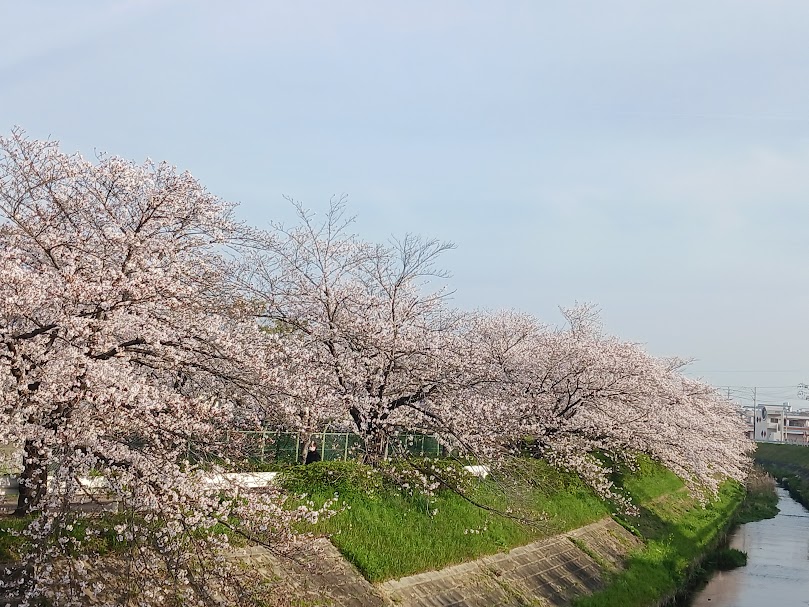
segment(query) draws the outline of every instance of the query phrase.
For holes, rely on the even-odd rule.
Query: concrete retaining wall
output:
[[[640,541],[611,519],[604,519],[585,527],[474,561],[383,583],[375,586],[363,578],[340,554],[328,540],[321,538],[301,548],[293,561],[281,560],[262,548],[254,548],[235,555],[268,575],[285,577],[305,604],[338,607],[491,607],[556,606],[567,605],[576,597],[603,588],[607,572],[621,567],[626,556],[641,545]]]
[[[289,558],[281,558],[260,546],[236,551],[230,555],[272,580],[284,580],[283,587],[300,603],[307,606],[354,607],[532,607],[568,605],[575,597],[603,588],[608,570],[620,568],[629,552],[641,545],[640,541],[610,519],[605,519],[582,528],[470,562],[374,585],[365,580],[328,540],[323,538],[302,542]],[[14,600],[0,593],[0,604]]]
[[[507,607],[529,605],[567,605],[575,597],[601,589],[605,583],[605,569],[619,569],[629,551],[640,546],[640,541],[609,518],[580,529],[543,540],[499,554],[488,556],[468,563],[387,582],[379,586],[380,591],[395,604],[402,607],[480,607],[496,605]]]

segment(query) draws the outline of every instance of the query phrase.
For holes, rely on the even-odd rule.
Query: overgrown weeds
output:
[[[746,492],[745,498],[734,516],[733,524],[741,524],[774,517],[778,512],[778,497],[775,490],[776,486],[775,480],[765,471],[756,465],[751,471],[745,484]]]

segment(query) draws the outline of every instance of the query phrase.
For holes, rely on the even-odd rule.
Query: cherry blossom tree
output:
[[[201,483],[199,467],[188,462],[187,449],[192,440],[198,453],[226,463],[230,451],[213,440],[219,429],[250,413],[263,385],[272,383],[273,365],[264,360],[263,338],[246,304],[235,299],[228,286],[229,261],[222,253],[241,228],[231,220],[230,207],[210,194],[191,177],[164,163],[137,164],[114,157],[102,157],[95,163],[59,152],[56,142],[31,141],[19,129],[0,141],[0,443],[21,446],[24,465],[16,514],[31,519],[23,536],[29,544],[28,566],[37,572],[22,581],[26,597],[45,596],[55,605],[81,604],[84,592],[92,592],[112,604],[183,604],[187,601],[248,603],[256,580],[243,583],[243,574],[216,555],[230,545],[226,530],[276,548],[289,539],[290,521],[308,512],[287,512],[281,506],[283,498],[274,492],[243,499],[236,489]],[[108,530],[82,522],[84,516],[71,505],[88,494],[86,479],[99,475],[104,479],[106,497],[118,505],[113,542],[122,550],[102,558],[93,547]],[[126,574],[105,582],[89,573],[110,564]]]
[[[447,277],[435,264],[439,256],[453,245],[409,235],[386,246],[364,242],[348,232],[352,219],[346,217],[344,200],[334,201],[322,222],[297,204],[300,225],[289,228],[276,224],[248,258],[243,275],[244,296],[262,307],[262,317],[283,347],[298,354],[290,358],[300,367],[290,370],[282,404],[302,428],[328,423],[347,424],[363,437],[367,461],[377,461],[383,457],[386,438],[397,428],[444,429],[459,386],[470,384],[462,341],[463,315],[446,305],[444,288],[433,288],[430,281]]]
[[[240,487],[206,483],[201,471],[223,472],[238,454],[238,445],[215,440],[225,428],[277,423],[310,431],[329,425],[354,429],[362,438],[367,462],[383,459],[387,438],[401,429],[431,431],[487,463],[527,452],[580,474],[602,495],[620,500],[610,481],[610,463],[645,453],[669,467],[698,491],[714,492],[723,478],[744,478],[749,446],[737,410],[708,386],[681,375],[683,360],[653,358],[639,346],[605,334],[591,308],[567,310],[568,325],[554,329],[523,313],[462,312],[449,306],[438,259],[453,245],[410,235],[381,246],[353,236],[343,199],[334,202],[321,222],[298,204],[299,225],[255,231],[233,222],[230,206],[206,191],[196,180],[166,164],[102,157],[96,162],[59,152],[56,142],[29,141],[21,130],[0,139],[0,444],[19,445],[24,456],[16,514],[29,520],[23,536],[30,545],[28,562],[37,576],[22,576],[26,597],[43,596],[56,605],[80,604],[88,591],[112,604],[242,604],[275,598],[265,583],[221,558],[236,536],[277,550],[291,542],[293,522],[330,512],[330,502],[318,510],[288,508],[277,489],[246,495]],[[72,506],[82,496],[89,500],[88,478],[101,475],[106,496],[120,509],[111,525],[95,524]],[[103,582],[99,572],[111,567],[127,573]]]
[[[752,445],[744,439],[743,424],[736,408],[707,384],[686,378],[680,372],[687,361],[656,358],[647,354],[640,346],[604,334],[591,307],[584,306],[565,311],[569,325],[559,329],[542,325],[530,316],[513,312],[479,315],[469,336],[479,342],[475,348],[485,369],[477,372],[489,379],[461,398],[465,411],[458,416],[455,430],[473,448],[494,458],[520,447],[579,474],[603,496],[621,500],[621,496],[613,491],[609,461],[631,463],[635,455],[645,453],[674,471],[702,496],[712,494],[724,478],[745,479]]]
[[[364,438],[367,462],[381,459],[386,438],[397,430],[431,430],[472,456],[494,460],[521,447],[558,465],[576,471],[604,496],[621,499],[612,489],[609,460],[631,462],[635,454],[645,453],[673,469],[698,491],[714,491],[723,477],[744,478],[749,444],[742,439],[740,421],[732,405],[719,397],[708,385],[689,380],[679,372],[685,361],[651,357],[638,345],[604,334],[594,310],[586,305],[565,311],[568,326],[555,329],[521,313],[463,313],[448,306],[444,290],[432,287],[430,279],[445,277],[434,265],[448,244],[411,237],[383,246],[364,242],[350,233],[343,200],[334,203],[321,223],[298,204],[299,224],[291,228],[276,226],[259,240],[241,275],[244,297],[260,308],[272,338],[272,351],[286,351],[296,367],[289,368],[275,404],[287,411],[291,422],[305,429],[326,424],[349,425]],[[683,442],[684,432],[693,442]]]

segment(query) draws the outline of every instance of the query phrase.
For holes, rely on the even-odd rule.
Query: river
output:
[[[695,595],[690,607],[790,607],[809,606],[809,512],[790,497],[784,489],[778,488],[780,513],[774,518],[742,525],[731,535],[730,546],[748,553],[748,562],[746,566],[727,572],[717,572],[703,589]]]

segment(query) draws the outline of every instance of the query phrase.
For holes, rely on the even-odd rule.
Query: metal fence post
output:
[[[326,443],[326,432],[324,429],[322,440],[321,457],[321,461],[325,461]]]

